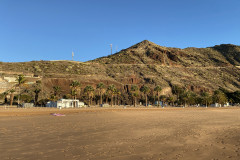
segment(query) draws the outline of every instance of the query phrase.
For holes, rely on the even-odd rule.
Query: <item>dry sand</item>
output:
[[[85,160],[90,159],[115,160],[150,159],[182,159],[186,160],[207,159],[211,160],[218,159],[240,159],[240,108],[225,109],[217,108],[200,109],[184,108],[177,109],[172,108],[158,109],[62,109],[62,110],[42,108],[26,109],[8,109],[0,108],[0,159],[22,159],[26,160],[31,159],[57,160],[66,159],[72,160],[77,159]],[[49,114],[51,113],[63,113],[67,115],[62,117],[56,117]]]

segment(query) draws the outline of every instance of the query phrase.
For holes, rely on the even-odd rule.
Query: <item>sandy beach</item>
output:
[[[240,159],[240,108],[160,108],[151,108],[147,109],[143,108],[138,109],[134,108],[127,109],[121,108],[105,108],[70,109],[36,108],[27,109],[21,108],[14,108],[6,109],[2,107],[0,110],[0,160],[15,159],[47,159],[51,160],[68,159],[96,160],[98,159],[111,160],[160,159],[182,159],[186,160],[199,159],[219,160],[224,159]],[[60,113],[65,115],[60,117],[49,115],[52,113]]]

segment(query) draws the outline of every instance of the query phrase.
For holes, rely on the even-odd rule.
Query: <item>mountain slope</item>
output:
[[[0,62],[1,75],[0,76],[0,92],[11,88],[13,84],[7,81],[7,78],[15,77],[19,74],[27,75],[31,79],[37,77],[42,81],[47,95],[52,91],[52,86],[59,85],[63,90],[64,94],[69,93],[69,85],[72,80],[79,80],[82,84],[82,88],[89,84],[95,87],[98,82],[103,82],[107,85],[114,84],[120,89],[125,92],[128,92],[132,84],[136,84],[140,86],[147,85],[152,88],[157,85],[159,85],[164,89],[171,93],[171,86],[175,85],[179,85],[195,92],[209,91],[210,92],[222,87],[230,91],[240,90],[240,68],[236,67],[240,65],[240,47],[235,45],[222,45],[206,48],[188,48],[184,49],[163,47],[146,40],[121,51],[115,54],[93,60],[88,62],[60,61],[38,61],[15,63],[8,63]],[[32,79],[32,83],[36,82]]]
[[[222,45],[209,48],[188,48],[184,49],[163,47],[146,40],[145,40],[131,47],[121,51],[113,55],[110,55],[106,57],[99,58],[90,62],[96,62],[106,64],[112,63],[117,64],[158,64],[166,66],[189,66],[187,67],[196,66],[202,67],[207,66],[221,66],[240,65],[240,46],[230,45]]]

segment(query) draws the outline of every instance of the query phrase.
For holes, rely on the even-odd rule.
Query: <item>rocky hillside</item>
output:
[[[165,66],[174,66],[197,67],[208,67],[212,66],[217,67],[222,66],[224,67],[233,65],[237,66],[240,65],[240,46],[233,45],[229,44],[224,44],[217,46],[206,48],[189,48],[183,49],[162,47],[153,43],[149,41],[145,40],[127,49],[121,51],[115,54],[106,57],[102,57],[92,61],[92,62],[96,62],[106,64],[153,64]]]
[[[35,83],[37,79],[41,80],[47,93],[48,94],[52,91],[52,86],[58,85],[62,87],[65,93],[69,93],[69,85],[72,80],[78,80],[82,83],[82,87],[89,84],[96,86],[96,83],[103,82],[107,85],[111,84],[115,84],[118,88],[127,92],[132,84],[136,84],[140,86],[144,84],[148,85],[153,88],[156,85],[161,85],[167,93],[171,93],[171,86],[175,85],[179,85],[195,92],[208,91],[212,91],[221,87],[222,87],[230,91],[235,91],[240,89],[240,65],[240,46],[225,44],[207,48],[188,48],[184,49],[163,47],[146,40],[121,51],[115,54],[93,60],[88,62],[58,61],[38,61],[15,63],[8,63],[0,62],[0,69],[1,73],[0,82],[0,91],[6,90],[12,87],[14,83],[9,81],[10,77],[15,77],[20,73],[28,76],[29,85]]]

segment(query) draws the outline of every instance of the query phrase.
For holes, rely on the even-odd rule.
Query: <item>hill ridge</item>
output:
[[[159,64],[169,66],[180,66],[178,65],[187,66],[226,66],[233,65],[237,66],[240,65],[240,46],[230,44],[226,44],[216,45],[214,47],[202,48],[196,48],[192,47],[183,49],[178,48],[164,47],[156,44],[147,40],[144,40],[126,49],[124,49],[117,53],[105,57],[101,57],[91,61],[92,62],[96,62],[105,64],[114,63],[121,64],[119,63],[140,64]],[[228,52],[228,54],[225,53]]]

